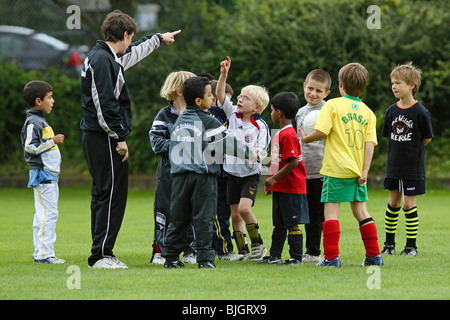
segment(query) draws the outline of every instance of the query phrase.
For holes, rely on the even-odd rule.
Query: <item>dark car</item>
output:
[[[16,26],[0,25],[0,58],[2,62],[10,62],[15,60],[19,68],[26,71],[33,70],[44,70],[52,67],[60,69],[70,76],[79,76],[86,53],[84,47],[75,48],[66,43],[44,33],[37,32],[32,29]]]

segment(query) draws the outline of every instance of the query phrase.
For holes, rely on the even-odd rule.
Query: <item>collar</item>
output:
[[[360,102],[362,102],[362,99],[348,95],[347,94],[343,96],[346,98]]]
[[[32,114],[37,115],[43,117],[44,117],[44,115],[43,110],[37,109],[29,109],[25,112],[28,114]]]
[[[252,124],[256,127],[257,127],[258,130],[261,130],[256,120],[260,118],[260,115],[259,118],[256,116],[257,114],[254,115],[252,114],[250,119]],[[236,113],[236,117],[240,119],[244,118],[243,117],[243,114],[241,113]]]

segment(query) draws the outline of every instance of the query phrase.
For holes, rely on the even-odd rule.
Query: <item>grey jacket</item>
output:
[[[61,160],[61,155],[58,147],[52,139],[55,135],[52,128],[48,124],[46,121],[42,110],[29,109],[27,112],[27,117],[21,132],[21,141],[24,152],[24,157],[30,169],[40,169],[48,172],[55,176],[59,176]]]
[[[195,172],[199,174],[211,174],[215,176],[219,176],[221,172],[220,164],[223,164],[224,154],[232,155],[242,159],[249,159],[251,154],[251,150],[224,127],[221,122],[198,107],[192,107],[188,106],[184,112],[179,116],[174,125],[171,137],[169,152],[169,156],[171,167],[171,174],[178,174],[182,173]]]

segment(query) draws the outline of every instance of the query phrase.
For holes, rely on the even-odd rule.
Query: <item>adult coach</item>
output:
[[[81,76],[81,100],[83,116],[80,125],[82,131],[81,138],[87,164],[92,177],[91,221],[92,247],[88,263],[90,267],[115,269],[128,267],[113,255],[113,249],[123,218],[126,204],[128,187],[128,149],[126,141],[131,129],[131,105],[124,76],[125,71],[146,57],[160,46],[162,40],[168,45],[174,42],[174,37],[182,30],[147,36],[136,42],[131,43],[137,28],[134,18],[117,10],[107,15],[102,25],[102,32],[106,41],[98,41],[85,60]]]

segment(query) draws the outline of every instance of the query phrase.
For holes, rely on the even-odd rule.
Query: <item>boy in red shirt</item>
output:
[[[282,264],[281,256],[286,236],[288,240],[290,259],[286,260],[285,264],[302,264],[303,234],[299,228],[299,224],[309,223],[308,207],[306,193],[306,173],[301,153],[300,143],[296,131],[292,126],[292,122],[300,106],[297,95],[291,92],[282,92],[273,97],[271,107],[271,117],[274,123],[280,126],[281,130],[277,132],[272,141],[271,153],[270,176],[265,182],[264,190],[266,194],[273,193],[273,211],[272,215],[274,228],[272,235],[272,242],[269,256],[264,258],[260,263],[274,264]]]

